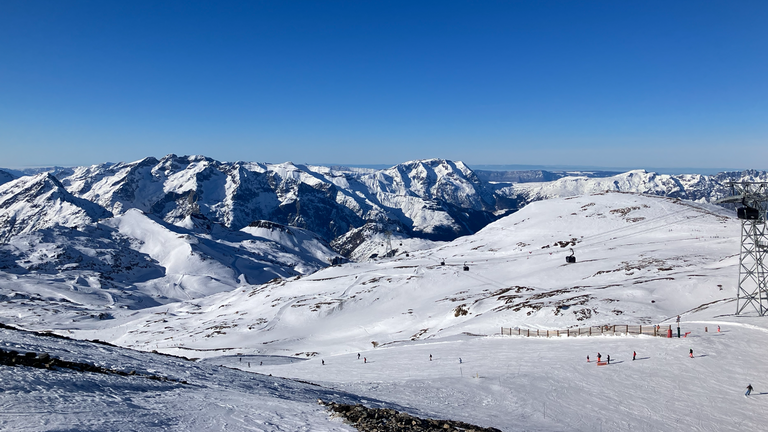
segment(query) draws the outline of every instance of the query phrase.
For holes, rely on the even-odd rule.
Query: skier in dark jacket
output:
[[[598,351],[597,358],[599,363],[601,360],[601,355]]]
[[[749,396],[750,395],[753,388],[751,385],[752,384],[748,384],[747,388],[746,388],[747,390],[745,394],[745,396]]]
[[[691,348],[689,352],[690,359],[691,358],[693,358],[693,349]]]
[[[610,355],[607,355],[607,363],[610,364]]]

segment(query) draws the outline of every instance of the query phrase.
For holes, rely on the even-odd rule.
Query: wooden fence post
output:
[[[527,337],[530,337],[530,329],[527,329]]]
[[[626,325],[625,332],[627,335],[629,334],[628,329],[628,325]]]

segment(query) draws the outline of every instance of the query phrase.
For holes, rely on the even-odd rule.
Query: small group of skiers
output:
[[[602,357],[601,353],[598,352],[597,355],[597,359],[598,363],[601,362]],[[633,352],[632,359],[633,361],[636,360],[636,356],[637,354],[634,350]],[[609,364],[610,364],[610,355],[607,355],[606,358],[606,363]],[[590,357],[591,356],[587,355],[587,362],[590,362]]]
[[[694,358],[693,351],[692,347],[689,351],[689,356],[690,358]],[[599,362],[601,362],[602,357],[600,353],[598,351],[597,356],[598,363]],[[636,351],[633,351],[632,358],[633,362],[635,360],[637,355]],[[610,364],[610,355],[608,355],[606,359],[608,364]],[[587,355],[587,362],[590,362],[590,357],[591,356]]]
[[[602,359],[602,357],[601,353],[598,352],[597,355],[597,359],[598,363],[600,363]],[[610,363],[610,355],[607,355],[606,360],[609,365]],[[591,356],[587,355],[587,362],[590,362],[590,357]]]

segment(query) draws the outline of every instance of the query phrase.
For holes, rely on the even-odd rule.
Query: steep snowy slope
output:
[[[147,317],[118,319],[109,339],[124,345],[214,356],[217,349],[235,347],[250,353],[287,354],[320,352],[324,354],[348,352],[405,341],[448,337],[464,333],[495,334],[501,326],[549,329],[608,324],[657,324],[680,312],[732,297],[738,249],[738,223],[725,209],[673,199],[631,194],[608,193],[536,202],[474,234],[436,248],[377,262],[349,264],[323,270],[306,277],[277,281],[257,287],[242,287],[238,290],[164,308],[163,322],[150,322]],[[577,264],[564,263],[571,247],[576,251]]]
[[[316,236],[297,228],[291,230],[291,236],[280,236],[265,227],[256,235],[243,231],[232,231],[206,219],[198,213],[191,213],[176,226],[133,209],[114,218],[107,210],[87,200],[73,196],[49,172],[20,178],[0,186],[0,293],[2,314],[13,318],[13,322],[40,328],[60,328],[61,321],[91,328],[120,309],[133,310],[170,302],[195,298],[230,290],[242,284],[258,284],[277,278],[308,274],[329,265],[338,255]]]
[[[178,223],[191,214],[200,213],[209,219],[234,229],[240,229],[259,219],[309,229],[328,242],[369,222],[393,224],[409,235],[437,239],[450,239],[476,231],[495,219],[496,203],[493,195],[468,167],[460,163],[436,159],[408,162],[382,171],[354,170],[339,171],[324,167],[299,165],[295,164],[224,163],[200,156],[181,157],[169,155],[161,159],[147,158],[136,162],[93,166],[61,171],[57,175],[72,194],[97,203],[118,214],[134,208],[150,213],[172,223]]]
[[[0,186],[0,241],[6,241],[15,235],[28,233],[57,225],[72,227],[93,223],[101,218],[111,217],[111,213],[93,203],[70,194],[56,178],[46,172],[30,177],[23,177],[4,184]]]
[[[15,236],[6,244],[0,245],[0,299],[0,316],[11,318],[9,322],[29,328],[101,328],[101,320],[129,311],[230,291],[242,285],[265,283],[270,280],[311,273],[327,266],[337,255],[310,233],[292,227],[289,235],[275,228],[262,227],[251,233],[232,231],[214,224],[206,231],[175,226],[143,214],[136,209],[122,215],[93,224],[72,228],[57,226]]]

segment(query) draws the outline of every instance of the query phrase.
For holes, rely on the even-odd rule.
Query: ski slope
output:
[[[29,340],[7,342],[22,346],[32,343],[67,354],[198,382],[201,388],[161,391],[145,384],[120,384],[104,377],[62,384],[43,372],[30,372],[1,395],[8,413],[36,412],[46,420],[6,418],[5,428],[18,423],[29,430],[104,429],[126,415],[126,428],[180,430],[351,430],[317,406],[316,398],[393,407],[423,417],[454,419],[507,431],[712,431],[761,430],[768,417],[762,406],[768,393],[765,363],[768,321],[751,313],[734,317],[740,222],[729,212],[715,206],[666,198],[624,193],[600,193],[533,203],[474,234],[403,256],[347,264],[260,285],[241,284],[232,290],[137,310],[114,309],[110,320],[56,321],[57,313],[43,311],[47,321],[23,320],[26,328],[48,329],[54,321],[58,332],[82,339],[102,339],[139,352],[106,347],[95,349]],[[671,325],[681,314],[684,338],[614,335],[609,336],[532,338],[498,335],[501,326],[547,330],[606,325]],[[84,412],[71,416],[60,414],[74,410],[64,395],[72,392],[91,409],[108,406],[99,416]],[[278,376],[320,384],[304,388],[302,383],[270,384]],[[200,359],[192,363],[154,354],[152,350]],[[0,367],[3,387],[19,372]],[[611,365],[596,366],[596,353],[611,357]],[[574,265],[564,263],[572,247],[578,260]],[[752,397],[742,396],[749,383],[755,388]]]

